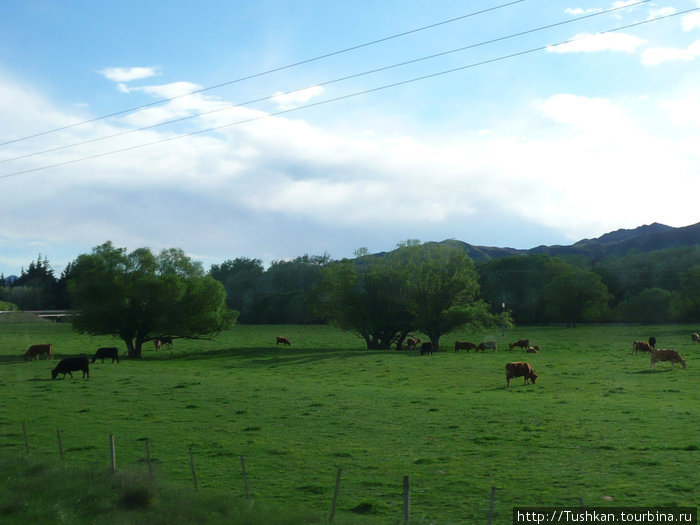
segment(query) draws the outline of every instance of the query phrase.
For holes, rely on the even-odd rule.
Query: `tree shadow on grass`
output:
[[[222,364],[222,368],[241,368],[274,367],[324,361],[334,359],[355,359],[364,360],[380,355],[392,354],[404,357],[408,352],[398,352],[391,350],[363,350],[303,348],[298,348],[293,350],[287,349],[263,347],[254,347],[252,348],[230,348],[177,354],[173,354],[167,358],[160,357],[155,359],[147,357],[143,360],[155,361],[163,359],[176,361],[181,360],[194,361],[216,359],[232,359]]]
[[[637,374],[650,374],[652,375],[658,373],[664,373],[673,371],[675,371],[670,368],[665,368],[661,369],[648,369],[640,370],[632,372],[630,373]]]

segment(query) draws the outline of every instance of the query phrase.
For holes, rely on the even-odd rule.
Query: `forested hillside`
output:
[[[598,322],[633,322],[637,323],[700,322],[700,223],[682,229],[655,224],[631,230],[619,230],[591,240],[586,239],[569,246],[540,247],[529,250],[472,246],[461,241],[451,240],[426,245],[441,244],[466,253],[476,264],[482,297],[491,307],[492,314],[510,313],[515,324]],[[318,297],[324,268],[339,263],[327,255],[317,256],[304,255],[288,261],[274,261],[266,269],[261,260],[240,257],[210,266],[209,274],[225,286],[228,306],[240,312],[239,322],[245,324],[311,324],[328,320]],[[71,308],[69,289],[73,264],[69,264],[60,276],[56,276],[47,258],[39,256],[15,279],[0,278],[0,302],[25,310]],[[368,254],[366,249],[358,249],[352,263],[356,268],[367,270],[390,254]],[[408,241],[401,246],[421,243]]]

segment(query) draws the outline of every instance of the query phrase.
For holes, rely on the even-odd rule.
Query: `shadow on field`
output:
[[[649,369],[639,370],[631,373],[636,374],[648,374],[652,375],[658,373],[664,373],[673,371],[675,371],[670,368],[661,368],[657,369]]]
[[[332,359],[368,359],[380,355],[394,354],[398,357],[411,357],[417,352],[398,352],[391,350],[351,350],[345,349],[341,350],[325,349],[280,349],[264,347],[239,349],[233,348],[178,354],[174,354],[167,360],[187,360],[191,361],[213,359],[232,359],[236,361],[222,365],[227,368],[270,366],[297,365],[301,363],[317,362]]]

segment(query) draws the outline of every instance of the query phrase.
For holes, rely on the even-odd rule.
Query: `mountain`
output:
[[[551,246],[540,246],[527,250],[522,250],[507,248],[476,246],[458,240],[446,240],[441,243],[461,247],[476,263],[510,256],[536,254],[546,254],[552,256],[583,256],[590,259],[598,259],[611,255],[618,255],[622,256],[630,252],[637,252],[646,253],[658,250],[685,246],[700,245],[700,223],[684,227],[676,228],[657,223],[632,229],[622,229],[611,232],[594,239],[584,239],[568,246],[555,245]]]

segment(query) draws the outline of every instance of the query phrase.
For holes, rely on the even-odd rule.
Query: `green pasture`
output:
[[[57,428],[61,433],[66,466],[109,468],[109,434],[115,437],[117,469],[146,473],[145,444],[148,440],[158,479],[167,479],[184,487],[192,487],[188,449],[192,448],[200,492],[224,493],[236,502],[245,496],[240,457],[244,455],[251,498],[255,502],[309,509],[319,516],[329,515],[337,470],[343,468],[336,517],[339,523],[401,523],[403,475],[410,476],[411,523],[487,523],[491,490],[495,486],[494,523],[510,523],[513,506],[615,506],[697,506],[700,432],[700,345],[691,343],[692,326],[629,326],[519,327],[506,332],[456,333],[443,337],[441,351],[429,357],[406,351],[366,351],[360,338],[327,326],[238,326],[210,341],[176,340],[171,350],[146,348],[144,360],[90,365],[90,379],[50,380],[50,370],[61,357],[92,353],[100,346],[120,346],[115,339],[74,334],[69,324],[0,318],[0,459],[26,455],[22,425],[26,425],[31,460],[58,461]],[[672,370],[669,363],[660,363],[650,372],[648,354],[631,355],[632,341],[655,335],[658,347],[680,350],[689,368]],[[517,360],[529,360],[539,377],[536,385],[525,385],[519,377],[506,389],[504,365]],[[454,340],[498,340],[497,353],[453,352]],[[22,356],[30,344],[44,342],[54,343],[55,361],[23,362]],[[525,337],[542,348],[536,355],[508,349],[507,343]],[[288,336],[292,347],[275,346],[276,335]]]

